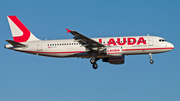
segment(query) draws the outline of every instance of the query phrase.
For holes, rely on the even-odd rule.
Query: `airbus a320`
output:
[[[90,38],[85,36],[81,34],[76,31],[74,31],[67,29],[67,33],[71,33],[74,37],[71,39],[49,40],[41,40],[35,37],[24,25],[16,16],[7,16],[11,31],[12,32],[13,40],[6,40],[9,44],[5,45],[5,48],[17,51],[22,52],[38,55],[42,56],[55,57],[63,58],[70,57],[90,58],[90,64],[91,62],[93,68],[96,69],[98,68],[97,61],[101,59],[102,59],[103,62],[107,62],[111,64],[124,64],[125,59],[125,55],[134,55],[145,54],[149,54],[150,59],[150,63],[153,64],[152,55],[153,54],[166,52],[171,50],[174,49],[174,45],[171,43],[166,41],[164,38],[155,36],[139,36],[117,37],[112,37],[94,38]]]

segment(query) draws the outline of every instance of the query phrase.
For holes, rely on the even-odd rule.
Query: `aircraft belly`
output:
[[[59,57],[70,56],[77,54],[75,53],[56,53],[58,54],[54,54]]]

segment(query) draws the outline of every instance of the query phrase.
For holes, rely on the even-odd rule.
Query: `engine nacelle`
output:
[[[124,64],[124,62],[125,56],[123,54],[122,56],[116,57],[103,58],[102,61],[105,62],[109,62],[111,64]]]
[[[122,47],[106,47],[106,51],[105,49],[106,55],[111,56],[121,56],[122,54]]]

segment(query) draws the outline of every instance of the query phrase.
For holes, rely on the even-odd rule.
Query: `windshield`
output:
[[[166,42],[166,40],[164,39],[159,39],[159,42]]]

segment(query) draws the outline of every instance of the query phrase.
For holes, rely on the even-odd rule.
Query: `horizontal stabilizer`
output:
[[[20,43],[10,40],[6,40],[7,42],[14,46],[19,47],[26,47],[26,45]]]

